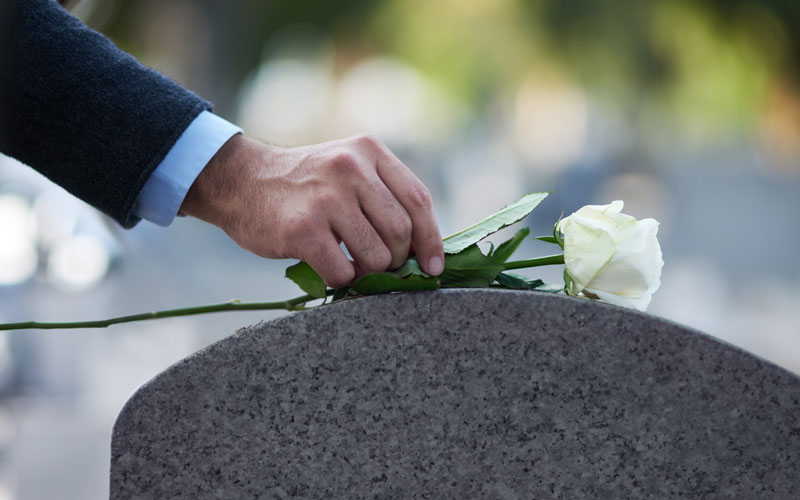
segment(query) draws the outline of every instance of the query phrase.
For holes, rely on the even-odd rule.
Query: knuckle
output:
[[[403,242],[409,241],[411,239],[413,227],[411,219],[405,214],[398,216],[395,222],[391,227],[391,231],[392,235],[396,241]]]
[[[347,150],[341,150],[334,153],[330,158],[328,164],[330,169],[337,175],[363,175],[363,169],[358,157],[354,152]]]
[[[362,235],[357,241],[353,241],[354,246],[349,248],[356,259],[361,269],[367,272],[377,272],[386,270],[392,264],[392,254],[377,234],[373,233],[371,228],[364,227],[358,229],[358,234]]]
[[[354,139],[356,143],[371,150],[383,149],[384,145],[378,138],[371,134],[367,133],[357,135]]]
[[[415,183],[410,187],[408,195],[410,203],[414,208],[428,210],[432,208],[432,197],[427,187],[420,183]]]

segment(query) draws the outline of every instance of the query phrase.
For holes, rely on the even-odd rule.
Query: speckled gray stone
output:
[[[141,388],[126,405],[114,426],[111,465],[111,499],[592,499],[800,499],[800,377],[693,330],[634,311],[553,294],[484,290],[455,290],[370,297],[292,315],[243,330],[174,365]]]

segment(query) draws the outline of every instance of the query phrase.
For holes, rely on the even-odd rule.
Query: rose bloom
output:
[[[663,265],[662,254],[657,238],[658,222],[651,218],[638,221],[632,216],[621,213],[623,202],[618,200],[608,205],[588,205],[558,222],[556,229],[563,237],[565,269],[568,275],[566,292],[571,295],[581,295],[621,306],[645,311],[649,304],[653,293],[658,289]]]

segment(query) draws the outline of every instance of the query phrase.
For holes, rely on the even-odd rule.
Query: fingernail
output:
[[[443,261],[441,257],[436,256],[431,258],[428,263],[428,267],[427,272],[432,275],[437,275],[441,274],[444,268]]]

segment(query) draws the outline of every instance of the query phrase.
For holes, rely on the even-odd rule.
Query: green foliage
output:
[[[506,262],[517,249],[524,239],[530,234],[530,228],[522,228],[513,237],[499,245],[494,253],[490,252],[490,256],[495,262],[502,263]]]
[[[327,296],[325,283],[319,275],[306,263],[302,261],[286,269],[286,276],[298,285],[304,291],[313,297],[319,299],[325,298]]]
[[[427,278],[419,275],[411,275],[406,278],[401,278],[392,273],[386,272],[381,273],[371,273],[364,276],[355,283],[354,288],[357,292],[363,295],[369,295],[380,294],[397,291],[409,291],[434,290],[439,288],[439,279],[431,277]]]
[[[410,275],[416,275],[426,277],[431,277],[422,270],[416,258],[417,257],[411,257],[399,268],[392,273],[401,278],[406,277]]]
[[[332,296],[332,301],[337,301],[342,299],[346,297],[349,293],[351,289],[351,287],[347,286],[345,287],[339,288],[335,290]]]
[[[477,243],[489,235],[522,219],[530,213],[548,196],[550,192],[539,192],[525,195],[519,200],[505,207],[482,221],[443,239],[445,254],[456,254]]]
[[[651,112],[674,117],[689,129],[722,128],[726,131],[746,118],[756,127],[772,84],[787,80],[789,88],[796,88],[800,78],[797,62],[800,58],[800,10],[797,0],[669,0],[650,2],[623,0],[501,0],[478,2],[437,2],[409,0],[323,2],[319,0],[277,1],[244,0],[235,2],[172,2],[170,7],[179,18],[198,19],[209,25],[208,36],[214,49],[205,60],[211,80],[200,82],[220,109],[235,110],[236,92],[263,61],[281,56],[274,49],[285,36],[286,28],[303,26],[310,35],[289,48],[303,56],[310,45],[328,47],[347,66],[369,54],[404,62],[431,79],[444,95],[472,109],[479,123],[492,114],[492,104],[531,78],[544,82],[554,77],[612,102],[604,104],[623,114],[633,128],[647,126]],[[162,2],[117,2],[87,2],[90,26],[99,28],[140,59],[160,61],[167,73],[180,72],[182,63],[173,51],[143,37],[144,33],[159,39],[158,19],[164,17]]]
[[[531,290],[530,286],[526,280],[516,275],[509,273],[500,273],[496,278],[497,283],[502,285],[507,288],[518,290]]]
[[[530,279],[513,273],[505,272],[499,274],[496,279],[497,283],[507,288],[519,290],[533,290],[545,286],[545,283],[540,279]]]
[[[534,239],[548,243],[557,244],[559,244],[557,239],[553,236],[537,236],[539,237],[534,237]]]
[[[543,288],[547,287],[543,280],[539,279],[526,279],[526,281],[532,290],[535,289]],[[558,286],[558,290],[561,290],[563,288],[559,287]]]
[[[475,243],[457,254],[445,255],[445,268],[440,276],[443,286],[484,287],[492,283],[500,272],[504,270],[503,265],[485,256]]]

